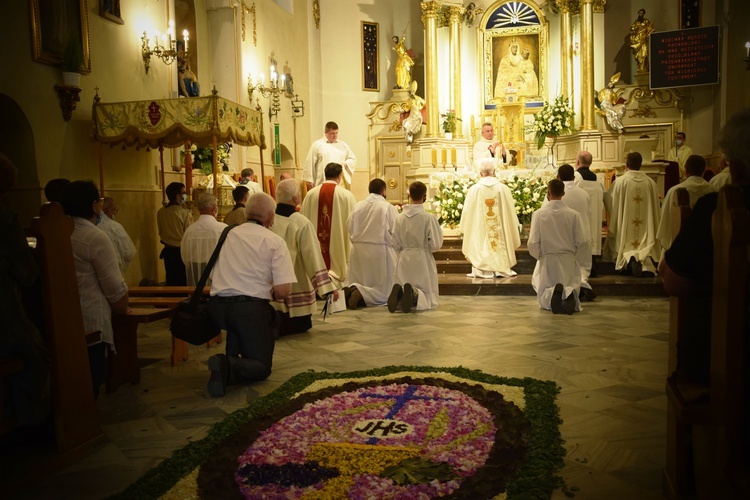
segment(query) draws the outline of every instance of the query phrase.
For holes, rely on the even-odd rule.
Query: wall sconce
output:
[[[297,118],[304,117],[304,101],[299,98],[296,93],[291,101],[292,113],[292,118]]]
[[[271,65],[270,70],[271,70],[270,87],[265,86],[264,75],[260,73],[260,81],[254,85],[252,73],[248,77],[248,84],[247,88],[249,97],[252,102],[254,92],[259,92],[265,98],[271,98],[271,105],[269,111],[269,119],[272,117],[277,117],[281,108],[280,103],[280,97],[283,93],[287,98],[292,98],[286,91],[286,85],[287,76],[283,75],[279,76],[275,70],[275,66]]]
[[[746,70],[750,70],[750,41],[749,41],[745,43],[746,53],[745,62],[746,64]]]
[[[178,42],[174,35],[174,21],[170,20],[167,33],[161,36],[161,44],[158,32],[153,36],[154,44],[154,48],[150,49],[148,33],[145,30],[141,38],[142,44],[142,56],[144,63],[146,73],[148,73],[151,57],[154,56],[159,57],[165,64],[170,65],[177,59],[178,53],[177,46]],[[184,56],[189,58],[189,34],[187,30],[183,30]]]

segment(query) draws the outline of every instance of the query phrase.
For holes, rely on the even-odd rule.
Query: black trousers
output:
[[[226,354],[230,363],[229,385],[250,381],[265,380],[271,373],[275,339],[278,334],[278,326],[276,320],[276,312],[268,301],[244,296],[212,297],[208,305],[209,315],[216,325],[227,331]]]
[[[180,247],[165,246],[160,255],[160,256],[164,261],[166,276],[166,286],[183,286],[187,285],[186,272],[185,266],[182,260]]]

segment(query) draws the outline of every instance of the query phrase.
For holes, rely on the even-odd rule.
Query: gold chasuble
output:
[[[323,183],[320,188],[320,195],[318,201],[318,214],[317,235],[320,245],[322,254],[327,270],[331,269],[330,252],[331,222],[333,213],[333,200],[336,184],[328,183]]]

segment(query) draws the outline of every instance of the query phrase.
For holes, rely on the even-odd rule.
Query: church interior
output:
[[[0,151],[18,167],[18,178],[6,201],[27,229],[45,201],[44,186],[51,179],[91,180],[120,207],[117,220],[131,236],[138,253],[122,276],[129,287],[166,280],[155,213],[166,203],[164,188],[173,181],[187,184],[189,202],[202,190],[217,194],[222,215],[233,206],[231,191],[242,170],[250,167],[267,193],[285,176],[301,180],[307,152],[332,120],[358,159],[349,188],[358,201],[367,198],[370,179],[386,180],[388,202],[407,204],[409,183],[419,180],[431,186],[455,172],[473,170],[472,146],[480,139],[482,124],[489,121],[514,155],[506,170],[534,174],[575,162],[579,150],[593,153],[592,169],[607,186],[613,173],[622,173],[628,148],[647,137],[653,175],[664,191],[664,164],[678,131],[714,173],[723,168],[717,134],[734,111],[750,106],[750,3],[745,0],[529,0],[517,1],[407,0],[31,0],[0,5],[4,75],[0,80]],[[138,326],[139,384],[125,384],[95,401],[103,438],[95,446],[61,457],[32,442],[18,457],[0,453],[0,496],[11,498],[71,497],[100,498],[116,494],[187,443],[204,438],[213,423],[280,386],[290,376],[306,370],[345,371],[392,365],[463,366],[499,375],[553,380],[562,388],[558,400],[567,455],[560,473],[577,498],[664,498],[668,409],[664,386],[669,370],[670,301],[657,278],[618,294],[619,281],[608,282],[609,292],[574,317],[551,316],[540,310],[531,292],[485,295],[471,287],[441,298],[440,308],[414,316],[390,315],[381,306],[314,319],[312,331],[278,341],[273,373],[266,381],[241,387],[219,400],[206,394],[207,358],[224,347],[190,347],[185,363],[170,363],[169,321],[163,319]],[[717,26],[710,56],[716,69],[706,82],[676,87],[655,83],[653,72],[632,50],[630,34],[642,8],[656,33]],[[535,116],[559,97],[567,99],[574,116],[565,133],[536,137]],[[206,163],[188,152],[192,146],[217,149],[217,138],[228,145],[226,160]],[[193,124],[185,110],[193,98],[218,119]],[[405,85],[397,70],[404,48],[413,62]],[[79,83],[64,83],[63,72],[81,73]],[[454,131],[445,129],[445,114],[456,116]],[[526,68],[522,83],[508,61]],[[158,124],[161,112],[169,113],[169,125]],[[41,479],[34,479],[37,463],[45,468]],[[230,114],[234,124],[217,125]],[[78,69],[67,68],[71,53]]]

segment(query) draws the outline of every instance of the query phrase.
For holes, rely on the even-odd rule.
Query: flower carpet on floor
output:
[[[300,498],[319,499],[350,498],[548,498],[554,489],[565,485],[558,475],[565,452],[559,430],[560,421],[555,399],[559,389],[554,382],[500,377],[462,368],[393,366],[369,371],[344,373],[306,372],[293,377],[274,392],[259,399],[216,424],[205,439],[186,446],[118,495],[122,498]]]

